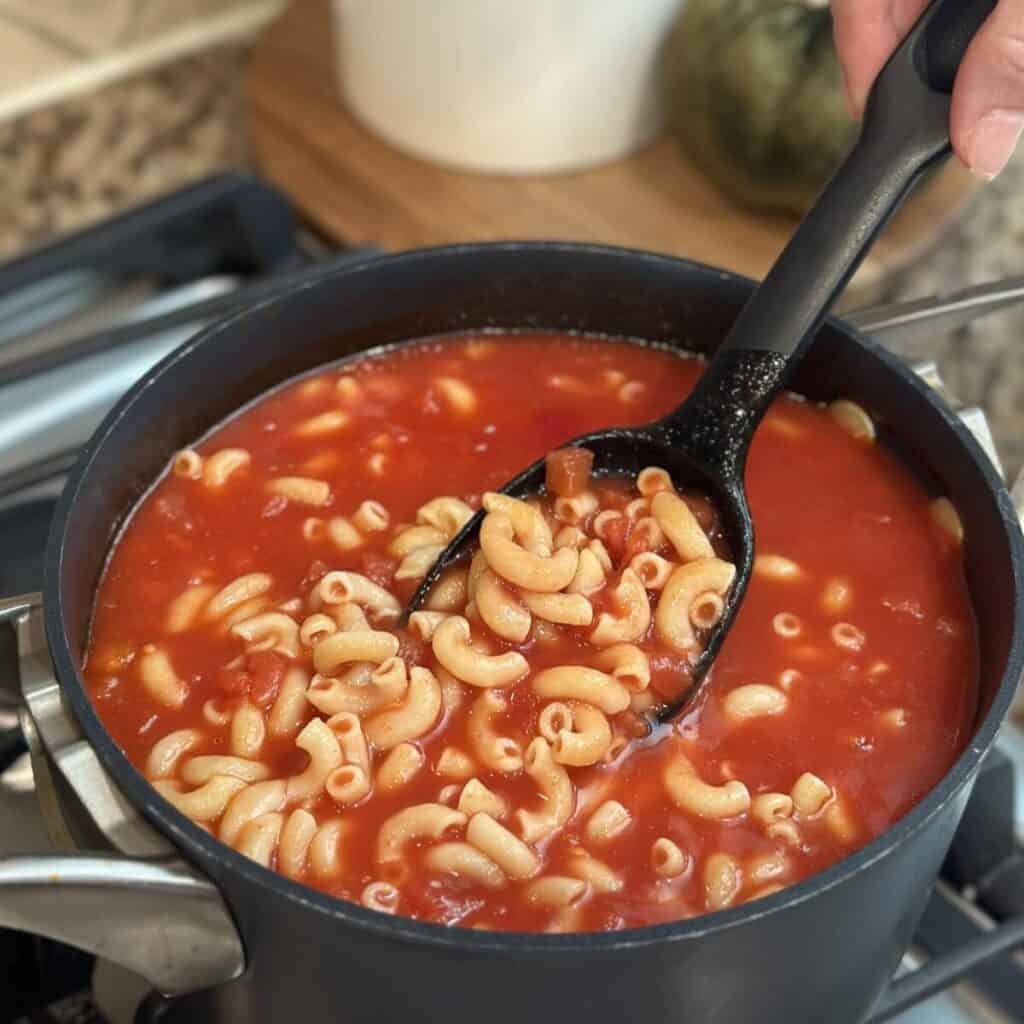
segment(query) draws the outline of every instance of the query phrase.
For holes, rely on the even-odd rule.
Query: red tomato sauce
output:
[[[588,885],[587,897],[569,909],[543,906],[527,897],[524,881],[491,888],[425,868],[428,840],[409,844],[398,881],[397,913],[439,923],[505,930],[613,930],[688,917],[718,907],[707,865],[715,853],[733,858],[736,886],[726,903],[740,903],[819,871],[876,837],[911,808],[946,772],[967,742],[977,702],[977,640],[958,544],[931,516],[930,496],[890,451],[847,433],[824,407],[787,395],[776,402],[756,435],[748,462],[747,485],[760,555],[782,555],[800,569],[793,579],[754,575],[738,618],[696,702],[675,726],[633,746],[611,763],[571,769],[576,810],[563,831],[535,845],[540,875],[572,876],[580,847],[611,869],[614,886]],[[276,650],[247,654],[238,637],[202,617],[181,632],[168,632],[168,607],[190,584],[219,589],[244,573],[268,573],[273,584],[263,597],[301,621],[310,610],[294,610],[330,569],[362,572],[406,600],[416,583],[391,581],[400,560],[386,550],[400,524],[416,523],[417,508],[438,495],[455,495],[477,508],[482,495],[569,438],[597,428],[645,423],[669,412],[695,383],[702,363],[671,351],[622,342],[540,334],[432,340],[322,371],[269,395],[195,446],[202,457],[226,448],[244,448],[252,458],[218,489],[168,473],[138,507],[116,545],[97,594],[85,675],[98,713],[130,761],[144,773],[154,743],[176,730],[195,729],[202,737],[185,756],[232,753],[231,728],[208,722],[202,707],[214,697],[228,714],[245,702],[269,714],[291,663]],[[304,867],[299,879],[338,897],[358,901],[368,884],[390,880],[375,860],[376,835],[385,819],[413,803],[434,802],[456,781],[433,770],[444,747],[468,751],[467,712],[480,692],[466,685],[459,707],[446,706],[430,733],[416,741],[427,762],[407,786],[341,809],[324,793],[302,804],[319,823],[341,819],[340,854],[327,876]],[[804,816],[797,841],[769,837],[749,812],[720,821],[693,815],[672,802],[663,781],[665,765],[681,751],[709,785],[740,779],[751,794],[790,793],[797,779],[810,771],[831,787],[830,812]],[[359,547],[341,551],[327,536],[304,534],[306,519],[350,516],[365,499],[381,501],[391,516],[388,530],[365,533]],[[495,723],[524,748],[536,734],[540,701],[526,678],[502,691],[509,705]],[[140,681],[139,653],[150,643],[165,653],[188,694],[179,708],[157,701]],[[492,651],[522,650],[533,673],[589,657],[585,640],[568,629],[556,644],[490,642]],[[736,722],[725,711],[725,696],[746,684],[767,684],[786,693],[785,712]],[[537,809],[544,803],[530,776],[492,772],[477,763],[473,775],[515,808]],[[276,780],[301,772],[309,759],[290,736],[267,735],[256,758]],[[329,503],[316,508],[268,491],[268,480],[284,476],[313,477],[330,485]],[[586,821],[608,799],[627,807],[631,824],[610,842],[587,839]],[[673,878],[660,877],[652,868],[651,845],[664,836],[679,846],[687,866]],[[649,637],[653,692],[671,692],[679,661]],[[301,423],[340,408],[345,424],[323,435],[295,433]],[[411,664],[430,664],[430,648],[406,637],[400,653]],[[467,411],[438,380],[461,381],[474,397]],[[838,580],[848,593],[841,611],[829,610],[822,596]],[[832,636],[838,623],[852,625],[862,644],[842,646]],[[782,636],[775,624],[781,612],[797,617],[799,635]],[[310,651],[303,647],[298,663],[310,667]],[[628,712],[615,731],[632,728]],[[358,385],[338,388],[341,374]],[[217,819],[201,823],[216,834]]]

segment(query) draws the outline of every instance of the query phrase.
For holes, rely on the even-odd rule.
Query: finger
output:
[[[995,177],[1006,165],[1024,128],[1024,0],[1002,0],[971,43],[956,80],[951,115],[951,134],[955,150],[965,164],[976,173],[987,178]]]
[[[900,41],[905,36],[927,4],[928,0],[833,0],[832,5],[836,46],[844,76],[848,105],[853,116],[858,118],[862,115],[867,96],[878,73]]]
[[[832,9],[836,49],[843,70],[847,101],[852,116],[859,118],[863,111],[864,102],[876,74],[895,45],[895,35],[890,16],[893,0],[833,0]]]

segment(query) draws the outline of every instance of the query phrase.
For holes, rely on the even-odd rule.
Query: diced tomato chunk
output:
[[[247,671],[239,666],[222,666],[219,670],[216,680],[216,686],[221,693],[229,697],[241,697],[248,694],[252,683],[251,677]]]
[[[395,572],[399,563],[397,559],[379,552],[365,552],[361,559],[361,572],[375,583],[386,588],[390,588]]]
[[[264,708],[269,707],[276,698],[279,688],[287,667],[287,660],[278,652],[270,650],[256,652],[247,656],[246,665],[251,681],[249,692],[250,699],[257,705]]]
[[[546,488],[548,493],[561,497],[572,497],[584,492],[589,483],[594,457],[593,452],[585,448],[569,447],[555,450],[548,453],[545,460],[546,470]]]
[[[603,531],[603,542],[615,564],[622,562],[627,550],[627,545],[631,523],[625,516],[609,520]]]
[[[320,559],[315,559],[309,566],[299,585],[301,590],[306,591],[310,589],[322,579],[328,571],[329,567],[327,563]]]
[[[666,674],[658,676],[652,675],[650,690],[663,700],[670,701],[678,697],[689,683],[689,677],[681,673],[677,676]]]
[[[427,656],[430,648],[411,634],[407,633],[401,636],[398,656],[410,667],[422,665],[428,661]]]
[[[650,533],[645,529],[640,529],[630,528],[627,537],[623,561],[628,563],[638,554],[652,550],[652,546],[650,543]]]
[[[689,687],[692,681],[692,670],[686,657],[665,650],[651,653],[649,659],[651,672],[650,690],[664,701],[672,700]]]

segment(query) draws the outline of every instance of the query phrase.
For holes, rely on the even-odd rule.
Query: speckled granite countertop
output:
[[[952,292],[974,284],[1024,274],[1024,153],[1019,154],[1000,178],[978,190],[938,244],[886,289],[882,301],[917,298]],[[1008,476],[1011,480],[1024,466],[1024,303],[1019,308],[994,314],[950,335],[939,334],[899,353],[911,361],[934,358],[951,392],[966,404],[977,405],[986,411]]]

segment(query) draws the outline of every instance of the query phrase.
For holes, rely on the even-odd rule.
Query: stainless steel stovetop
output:
[[[113,402],[143,371],[215,316],[252,297],[268,294],[311,263],[368,257],[366,252],[334,253],[294,221],[285,199],[252,178],[226,177],[173,196],[140,215],[132,215],[0,270],[0,597],[38,590],[47,525],[74,454]],[[1024,914],[1024,733],[1008,724],[979,782],[947,867],[902,970],[912,971],[933,957],[953,954],[1004,917]],[[149,985],[122,969],[37,939],[0,930],[0,1020],[130,1023]],[[1024,1021],[1024,955],[990,957],[956,986],[887,1017],[903,1024],[966,1024]],[[40,807],[31,766],[19,733],[17,709],[0,685],[0,858],[51,849],[52,835]],[[917,317],[904,310],[858,315],[859,324],[884,341],[904,337]],[[983,416],[975,409],[961,413],[997,462]],[[0,674],[13,671],[11,638],[0,630]],[[918,371],[934,386],[942,387],[934,365]]]

